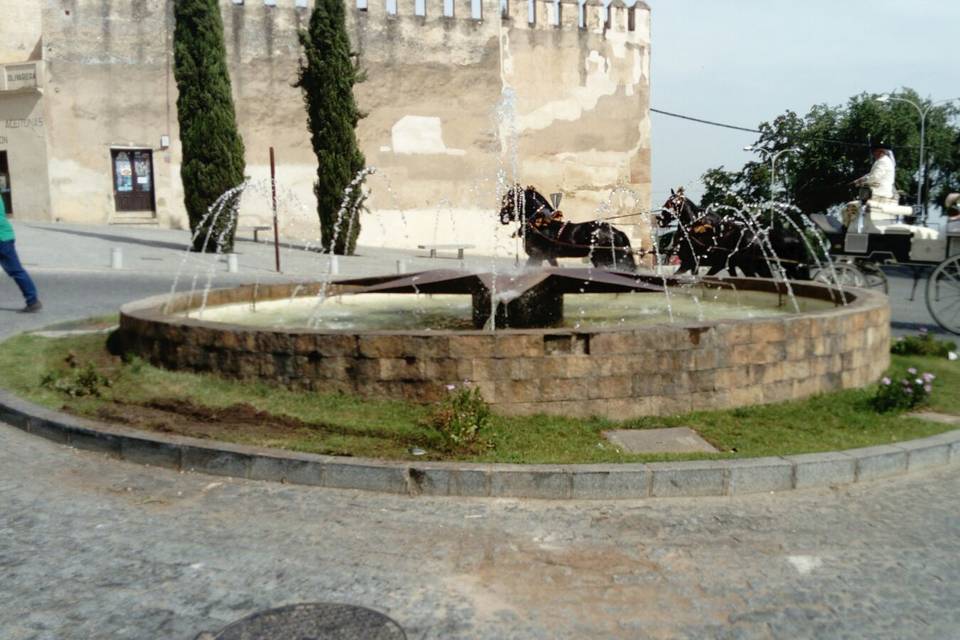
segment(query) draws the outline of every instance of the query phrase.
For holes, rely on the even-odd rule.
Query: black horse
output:
[[[808,256],[803,241],[796,232],[789,233],[782,229],[764,229],[758,227],[743,214],[721,215],[710,209],[702,210],[686,197],[682,188],[672,192],[656,217],[658,226],[665,228],[675,220],[679,223],[667,252],[679,256],[680,264],[677,275],[688,272],[696,275],[700,266],[708,267],[707,276],[713,276],[725,269],[735,278],[738,268],[746,277],[771,277],[771,261],[776,261],[789,279],[809,280]]]
[[[524,189],[515,184],[502,198],[500,213],[501,223],[505,225],[520,219],[521,225],[517,233],[523,237],[525,251],[528,255],[527,266],[537,266],[546,261],[553,266],[557,266],[557,257],[588,257],[594,266],[608,269],[635,272],[637,265],[627,235],[609,224],[599,221],[576,223],[563,221],[561,212],[557,210],[531,185]]]

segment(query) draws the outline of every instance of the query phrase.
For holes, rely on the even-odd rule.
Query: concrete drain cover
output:
[[[229,625],[217,633],[201,633],[195,640],[406,640],[406,634],[396,622],[381,613],[362,607],[343,604],[321,603],[305,603],[286,606],[256,613]]]
[[[718,452],[718,450],[691,429],[686,427],[674,428],[610,430],[603,432],[604,437],[609,441],[629,453],[657,453]]]

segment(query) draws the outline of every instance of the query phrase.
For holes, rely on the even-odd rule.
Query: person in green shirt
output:
[[[15,237],[13,227],[7,219],[5,206],[2,198],[0,198],[0,265],[4,272],[14,280],[22,292],[26,305],[21,311],[27,313],[37,312],[43,307],[39,300],[36,287],[29,275],[20,262],[15,247]]]

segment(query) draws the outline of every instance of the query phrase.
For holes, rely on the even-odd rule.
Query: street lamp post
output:
[[[793,147],[770,153],[772,152],[764,148],[751,145],[746,145],[743,150],[750,151],[756,151],[765,156],[770,156],[771,160],[770,199],[770,204],[771,212],[773,209],[775,182],[775,167],[777,158],[782,154],[801,151],[798,147]]]
[[[917,111],[920,116],[920,132],[919,165],[918,187],[916,203],[918,209],[918,213],[922,212],[923,222],[926,223],[926,212],[923,206],[922,196],[925,179],[925,120],[927,115],[934,106],[956,100],[959,98],[953,98],[929,103],[924,107],[909,99],[889,94],[883,94],[877,98],[877,102],[886,103],[892,101],[897,101],[904,102],[913,106]]]

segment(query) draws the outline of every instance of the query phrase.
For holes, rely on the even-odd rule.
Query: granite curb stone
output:
[[[40,407],[0,389],[0,421],[58,443],[104,454],[131,462],[240,478],[411,495],[561,499],[633,499],[651,497],[721,496],[831,486],[892,476],[960,462],[960,430],[907,442],[844,451],[775,457],[655,463],[560,465],[528,465],[383,461],[309,454],[206,441],[187,437],[154,434],[79,418]]]

